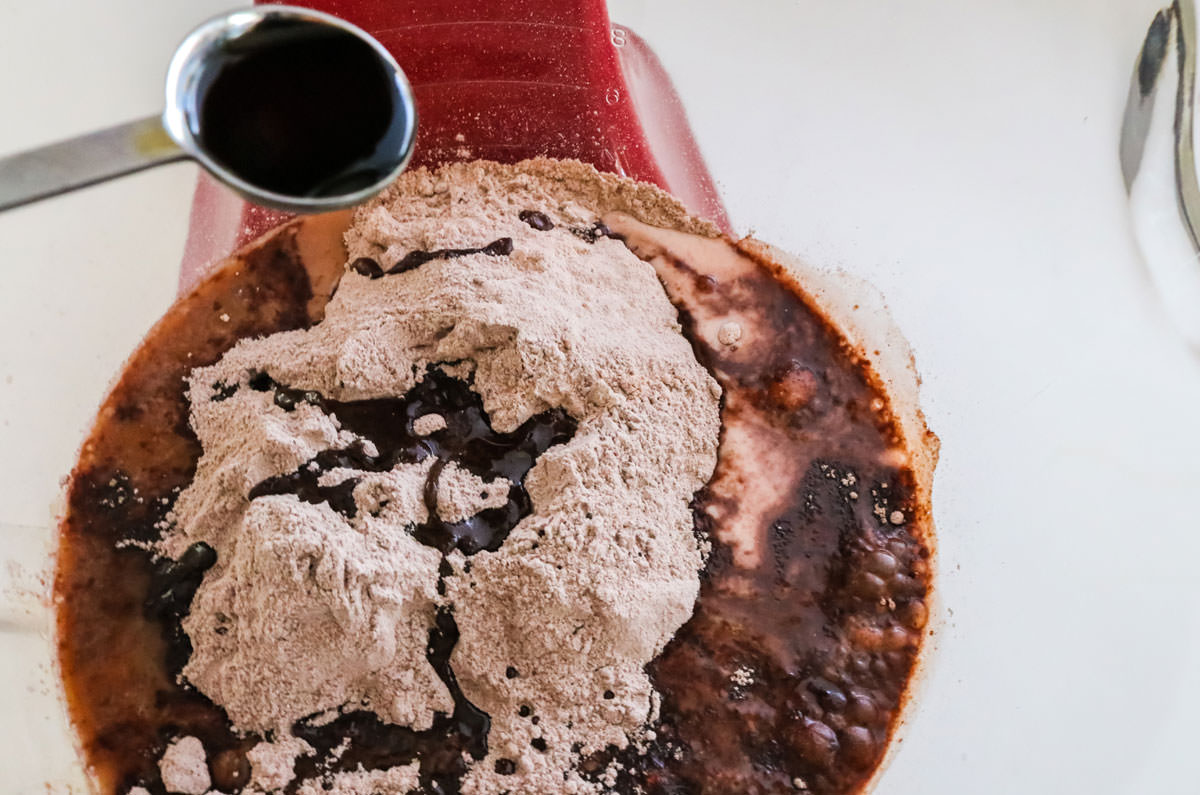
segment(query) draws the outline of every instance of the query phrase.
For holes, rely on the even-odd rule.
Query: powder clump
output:
[[[446,424],[445,418],[441,415],[436,413],[430,413],[421,416],[414,420],[414,432],[420,436],[426,436],[436,432],[445,428]]]
[[[165,751],[159,765],[162,782],[168,792],[183,795],[205,795],[211,784],[206,753],[202,743],[198,738],[191,736],[184,736],[171,743]]]

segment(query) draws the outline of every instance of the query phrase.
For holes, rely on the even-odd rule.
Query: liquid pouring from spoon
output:
[[[166,107],[161,114],[0,159],[0,212],[165,163],[192,158],[250,202],[282,210],[303,213],[325,212],[358,204],[382,190],[402,172],[411,157],[416,136],[417,116],[412,90],[402,70],[385,48],[364,31],[330,15],[297,7],[268,5],[228,13],[204,23],[186,37],[171,59],[166,82]]]

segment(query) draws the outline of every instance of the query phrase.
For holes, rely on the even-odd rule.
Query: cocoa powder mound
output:
[[[319,325],[240,342],[215,365],[195,370],[189,381],[191,423],[204,449],[194,480],[178,499],[160,550],[173,558],[198,541],[217,551],[183,625],[195,650],[182,676],[226,710],[236,729],[287,740],[295,721],[332,710],[368,709],[387,722],[421,729],[452,708],[450,693],[424,655],[437,610],[451,610],[460,634],[450,662],[465,697],[492,717],[486,758],[471,763],[462,784],[463,793],[596,792],[602,787],[575,771],[583,755],[636,741],[657,712],[657,698],[644,669],[693,612],[704,551],[694,532],[689,502],[713,474],[719,429],[719,386],[697,361],[654,271],[596,223],[610,211],[690,232],[714,234],[662,191],[574,163],[541,159],[510,166],[479,161],[405,173],[392,188],[357,211],[346,241],[352,263],[362,257],[396,273],[376,278],[348,268]],[[264,372],[276,383],[341,401],[404,397],[433,366],[465,380],[481,398],[493,429],[509,433],[540,412],[562,409],[578,424],[572,438],[541,453],[523,481],[532,508],[496,550],[445,555],[411,534],[434,508],[443,521],[458,521],[499,505],[511,483],[482,480],[449,462],[432,506],[421,494],[429,460],[372,473],[345,466],[320,474],[323,487],[354,479],[352,517],[294,494],[249,495],[264,480],[310,466],[319,452],[373,444],[348,431],[319,401],[287,408],[249,383]],[[325,792],[406,791],[419,769],[414,766],[335,775]],[[506,238],[512,243],[475,254],[439,256],[404,270],[411,253],[482,249]],[[421,434],[444,433],[440,423],[423,420]],[[530,210],[549,223],[527,223]]]

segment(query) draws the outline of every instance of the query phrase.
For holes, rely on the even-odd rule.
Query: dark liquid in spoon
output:
[[[197,106],[190,115],[193,135],[218,163],[254,186],[285,195],[317,198],[344,194],[370,186],[393,172],[411,148],[415,118],[394,73],[370,45],[349,32],[323,24],[298,20],[267,20],[219,47],[215,64],[197,92]]]

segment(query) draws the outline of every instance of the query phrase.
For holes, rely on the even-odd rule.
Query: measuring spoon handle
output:
[[[0,158],[0,211],[6,210],[154,166],[187,158],[187,154],[167,135],[159,116],[151,116],[38,148]]]

